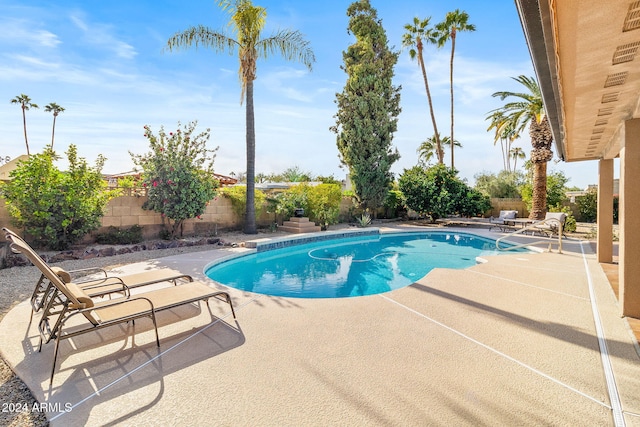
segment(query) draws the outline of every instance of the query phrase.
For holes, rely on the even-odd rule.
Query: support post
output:
[[[603,159],[599,161],[599,176],[597,200],[597,258],[600,263],[613,263],[613,184],[614,176],[613,159]]]
[[[640,167],[640,119],[636,118],[625,121],[625,128],[623,146],[620,152],[620,184],[619,217],[620,238],[619,243],[619,296],[623,316],[640,318],[640,264],[640,238],[640,184]]]

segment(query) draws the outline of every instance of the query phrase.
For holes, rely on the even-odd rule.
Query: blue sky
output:
[[[237,57],[201,48],[169,53],[163,50],[169,37],[177,32],[199,24],[223,31],[229,17],[210,0],[19,1],[0,0],[0,116],[0,155],[14,157],[25,153],[21,109],[9,100],[24,92],[41,108],[27,112],[27,127],[31,152],[39,152],[50,142],[52,115],[42,108],[53,101],[67,109],[57,118],[55,148],[61,154],[72,142],[91,165],[99,153],[108,157],[103,173],[125,172],[134,168],[128,151],[141,154],[148,150],[142,127],[174,129],[178,122],[198,121],[198,129],[211,128],[210,146],[219,148],[214,167],[219,174],[245,171],[245,143],[244,106],[240,105]],[[349,0],[257,0],[253,3],[267,8],[267,36],[279,28],[298,29],[309,40],[317,60],[311,73],[302,65],[275,57],[259,62],[255,91],[257,173],[277,173],[295,165],[315,175],[345,176],[346,170],[340,168],[334,134],[328,130],[335,122],[335,93],[341,92],[347,77],[341,69],[343,52],[355,40],[347,32]],[[513,0],[373,1],[392,47],[400,50],[404,25],[415,17],[432,17],[432,23],[441,21],[447,12],[458,8],[468,12],[477,32],[458,34],[454,73],[456,138],[464,147],[456,151],[456,166],[471,185],[475,174],[485,171],[499,172],[503,159],[485,120],[488,111],[502,104],[490,95],[499,90],[521,90],[511,77],[534,74]],[[402,156],[392,169],[397,175],[417,162],[416,147],[433,133],[420,69],[404,50],[396,66],[394,83],[402,86],[401,113],[394,143]],[[442,49],[427,47],[425,58],[440,133],[449,134],[449,45]],[[549,169],[563,171],[571,180],[568,184],[583,187],[597,181],[597,163],[550,163]],[[531,151],[527,134],[516,144]]]

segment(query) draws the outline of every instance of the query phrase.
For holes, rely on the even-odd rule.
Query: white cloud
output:
[[[83,40],[89,44],[100,48],[106,51],[110,51],[118,57],[125,59],[132,59],[138,54],[135,48],[131,45],[119,39],[113,34],[114,30],[112,26],[104,24],[93,22],[88,23],[83,17],[81,12],[77,12],[70,15],[70,19],[78,29],[80,29],[84,34]]]
[[[3,30],[0,33],[0,42],[8,44],[24,45],[33,48],[38,48],[42,47],[49,48],[54,48],[62,43],[57,35],[47,30],[38,28],[39,24],[23,19],[16,19],[6,18],[0,21],[0,26]]]
[[[45,47],[55,47],[61,43],[57,35],[48,31],[43,30],[39,30],[34,33],[31,39],[38,44]]]
[[[259,83],[273,92],[275,92],[289,99],[302,102],[309,103],[313,101],[313,95],[312,91],[305,91],[295,87],[296,83],[309,76],[308,71],[299,69],[289,68],[279,68],[275,71],[265,73],[264,76],[258,75]]]

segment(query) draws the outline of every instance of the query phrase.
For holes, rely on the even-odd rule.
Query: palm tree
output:
[[[436,29],[440,32],[440,37],[438,44],[441,48],[450,38],[451,42],[450,73],[450,101],[451,115],[450,119],[451,127],[450,139],[455,141],[454,134],[454,101],[453,78],[453,70],[455,47],[457,32],[462,31],[475,31],[475,25],[468,23],[469,16],[466,12],[456,9],[455,11],[447,13],[444,21],[436,25]],[[451,168],[454,169],[454,150],[452,146],[451,153]]]
[[[57,104],[53,102],[50,103],[44,107],[45,112],[52,112],[53,114],[52,138],[51,145],[51,150],[52,148],[53,150],[56,119],[59,113],[63,112],[66,110],[64,108]]]
[[[443,147],[451,147],[451,140],[449,136],[446,136],[442,138],[441,141]],[[460,142],[456,140],[454,143],[454,146],[457,147],[462,148],[462,146]]]
[[[434,44],[438,44],[437,32],[428,26],[431,18],[430,16],[422,20],[414,16],[413,23],[407,24],[404,27],[407,32],[403,35],[402,46],[410,48],[409,53],[412,60],[417,58],[423,77],[429,105],[431,118],[433,126],[436,145],[436,153],[438,158],[438,162],[442,164],[444,160],[443,152],[437,127],[432,100],[425,66],[423,58],[423,40],[428,43]]]
[[[486,119],[491,120],[491,124],[487,130],[495,129],[494,146],[499,139],[501,143],[501,149],[503,160],[503,167],[505,171],[511,172],[511,167],[509,159],[512,144],[520,135],[516,133],[512,122],[505,119],[503,113],[500,111],[495,111]]]
[[[505,91],[496,92],[492,96],[505,100],[507,98],[519,98],[514,102],[509,102],[490,113],[499,112],[503,113],[504,125],[508,122],[513,126],[514,132],[518,134],[528,125],[531,138],[532,149],[529,161],[533,164],[533,185],[532,206],[530,214],[530,219],[539,220],[544,218],[546,211],[546,196],[547,164],[553,156],[551,149],[553,137],[545,111],[540,89],[535,78],[522,75],[513,79],[523,85],[529,91],[525,93],[520,93]]]
[[[27,157],[30,155],[29,146],[27,136],[26,120],[26,116],[25,112],[31,108],[39,108],[37,104],[31,102],[30,97],[24,94],[20,95],[11,100],[11,103],[16,104],[20,104],[22,109],[23,121],[24,134],[27,153]]]
[[[514,162],[513,163],[513,171],[515,172],[517,168],[517,160],[520,159],[525,159],[526,157],[525,153],[523,149],[519,147],[515,147],[510,150],[510,155]]]
[[[430,164],[431,160],[437,152],[437,144],[435,135],[422,142],[416,151],[418,155],[418,162],[426,166]]]
[[[246,181],[246,213],[244,230],[245,234],[256,234],[255,213],[255,127],[253,94],[257,68],[257,60],[278,52],[287,60],[296,60],[303,63],[310,71],[316,58],[300,31],[281,30],[266,38],[260,38],[266,23],[266,9],[252,4],[251,0],[217,0],[217,5],[230,15],[229,26],[233,34],[229,36],[223,31],[216,31],[201,25],[177,33],[168,40],[167,47],[169,51],[180,48],[206,46],[219,53],[228,52],[232,55],[237,49],[240,63],[239,72],[241,87],[241,101],[246,100],[246,160],[247,164]]]

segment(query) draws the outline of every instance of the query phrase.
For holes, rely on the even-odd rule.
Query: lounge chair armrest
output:
[[[106,285],[120,284],[127,288],[127,286],[121,278],[113,276],[115,277],[108,277],[83,281],[74,281],[74,283],[81,285],[84,283],[93,282],[97,282],[89,286],[83,286],[82,289],[92,289],[102,287]]]
[[[106,270],[102,268],[98,267],[92,267],[88,268],[79,269],[71,270],[66,271],[70,274],[82,273],[82,276],[85,276],[91,272],[100,272],[104,274],[104,277],[107,277],[108,275]]]
[[[117,300],[113,300],[103,303],[101,303],[97,306],[92,307],[84,309],[78,310],[78,312],[88,311],[92,310],[101,309],[114,306],[130,303],[135,301],[144,300],[148,302],[151,311],[154,311],[155,309],[153,302],[149,298],[142,296],[138,296],[131,298],[125,298]]]
[[[106,292],[100,295],[108,295],[110,294],[124,292],[125,296],[128,297],[130,296],[130,287],[124,283],[122,279],[118,277],[110,277],[103,279],[98,279],[102,282],[93,284],[89,286],[82,286],[82,290],[86,291],[99,290],[100,288],[110,286],[117,285],[122,289],[113,290]],[[74,282],[79,285],[82,285],[83,282]],[[94,296],[99,294],[94,293],[90,293]]]

